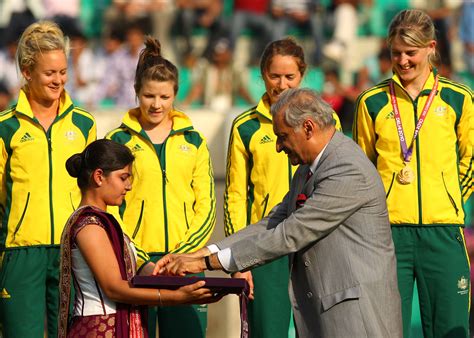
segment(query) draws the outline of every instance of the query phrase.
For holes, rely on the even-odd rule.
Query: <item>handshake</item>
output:
[[[160,259],[156,264],[152,275],[175,276],[184,276],[188,274],[196,274],[204,271],[205,270],[224,270],[218,258],[216,253],[212,254],[209,249],[205,247],[193,253],[187,254],[169,254]],[[236,272],[232,274],[232,277],[245,279],[248,284],[248,298],[253,301],[254,297],[254,287],[252,274],[249,270],[245,272]]]
[[[205,270],[216,270],[223,269],[217,257],[217,254],[211,254],[208,248],[205,247],[193,253],[187,254],[168,254],[161,258],[156,264],[152,274],[155,275],[182,276],[189,274],[194,274],[202,272]]]

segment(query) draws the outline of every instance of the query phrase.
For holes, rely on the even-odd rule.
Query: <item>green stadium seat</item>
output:
[[[323,71],[319,68],[318,68],[313,67],[308,69],[305,76],[304,77],[302,82],[301,87],[308,88],[315,90],[318,92],[321,92],[323,87],[324,79],[324,75]]]
[[[457,74],[458,80],[459,82],[468,86],[471,88],[474,88],[474,74],[472,74],[468,71],[462,71]]]
[[[185,99],[189,92],[191,88],[192,84],[192,72],[189,68],[185,67],[180,67],[179,72],[179,88],[176,100],[177,99],[178,102],[182,102]]]
[[[265,86],[262,78],[260,72],[260,68],[255,66],[252,66],[248,68],[249,75],[248,76],[248,90],[254,101],[255,102],[259,102],[259,101],[261,97],[265,92]]]

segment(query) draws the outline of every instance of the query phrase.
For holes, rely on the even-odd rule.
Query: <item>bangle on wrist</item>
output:
[[[163,305],[161,296],[161,292],[159,288],[158,290],[159,304],[160,307],[164,306]]]
[[[210,262],[210,256],[205,256],[204,259],[207,270],[211,271],[214,270]]]

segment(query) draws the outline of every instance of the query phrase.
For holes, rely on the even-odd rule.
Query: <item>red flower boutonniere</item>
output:
[[[304,194],[302,193],[297,195],[296,204],[296,209],[298,209],[302,207],[306,201],[308,197]]]

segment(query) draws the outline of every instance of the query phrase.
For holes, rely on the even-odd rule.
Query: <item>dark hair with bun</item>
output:
[[[178,84],[179,76],[177,67],[169,61],[161,56],[161,46],[159,41],[149,36],[145,37],[145,48],[141,51],[137,65],[134,84],[135,93],[138,95],[144,82],[151,80],[161,82],[169,81],[174,83],[174,94],[176,95],[178,91]]]
[[[92,172],[97,169],[102,169],[102,170],[106,176],[113,171],[121,169],[132,163],[134,159],[134,157],[129,148],[111,140],[105,139],[100,139],[89,144],[82,153],[72,155],[66,162],[66,168],[70,176],[77,178],[77,182],[79,187],[82,191],[90,186]]]

